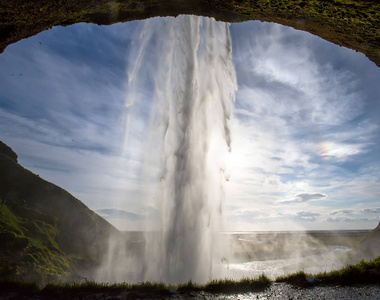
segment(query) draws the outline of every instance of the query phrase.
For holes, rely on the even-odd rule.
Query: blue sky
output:
[[[233,58],[238,84],[232,129],[232,152],[228,159],[230,179],[226,186],[225,218],[227,230],[359,229],[375,227],[380,220],[380,159],[379,155],[380,119],[380,70],[362,54],[331,44],[310,34],[275,24],[256,22],[231,24]],[[128,73],[133,62],[133,46],[139,43],[139,21],[109,26],[78,24],[64,28],[57,27],[8,47],[0,57],[0,139],[13,148],[19,156],[20,163],[45,179],[62,187],[121,229],[126,230],[141,230],[146,219],[154,218],[156,212],[153,199],[145,199],[146,185],[142,178],[146,129],[151,107],[149,101],[150,83],[131,91],[128,82]],[[146,68],[138,76],[146,76],[155,65],[155,61],[141,62]],[[147,48],[159,44],[159,40],[151,40]],[[145,101],[134,103],[137,94]]]

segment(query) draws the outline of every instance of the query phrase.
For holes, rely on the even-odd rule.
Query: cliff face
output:
[[[42,281],[66,279],[79,269],[84,268],[93,268],[102,260],[107,251],[109,236],[119,234],[118,230],[88,208],[81,202],[64,190],[44,180],[22,167],[12,158],[16,154],[2,143],[0,147],[0,249],[0,277]]]
[[[379,256],[380,254],[380,222],[379,224],[363,241],[363,248],[366,258],[371,259],[372,259]]]
[[[18,161],[18,157],[16,153],[8,146],[7,145],[0,141],[0,153],[6,156],[12,160],[17,163]]]
[[[108,24],[148,18],[158,16],[176,16],[180,14],[193,14],[212,17],[218,20],[230,22],[241,22],[251,20],[258,20],[277,23],[307,31],[333,43],[364,53],[368,58],[380,66],[380,2],[376,0],[358,0],[354,1],[340,0],[329,1],[323,0],[279,0],[275,1],[263,0],[194,0],[190,1],[178,0],[113,0],[109,1],[101,0],[93,0],[89,1],[79,0],[53,1],[49,0],[1,0],[0,5],[0,53],[9,45],[22,39],[36,34],[53,26],[62,25],[64,26],[80,22],[89,22],[99,24]]]

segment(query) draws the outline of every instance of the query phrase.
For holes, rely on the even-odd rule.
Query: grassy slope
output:
[[[66,279],[75,268],[72,261],[61,251],[55,239],[58,233],[56,226],[57,219],[22,207],[7,206],[0,198],[0,237],[1,243],[0,247],[1,251],[0,256],[0,276],[8,278],[21,279],[29,281],[47,282],[57,280]]]
[[[109,234],[120,234],[116,229],[64,190],[42,179],[19,165],[17,161],[0,152],[0,243],[2,250],[0,260],[0,276],[4,277],[43,280],[59,279],[67,276],[69,271],[73,271],[74,263],[81,268],[89,268],[99,262],[106,251]]]
[[[219,20],[231,22],[238,22],[250,20],[258,20],[274,22],[310,32],[336,44],[344,46],[365,54],[380,67],[380,1],[374,0],[262,0],[194,0],[190,1],[176,0],[115,0],[111,1],[101,0],[36,0],[32,1],[24,0],[1,0],[0,5],[0,51],[4,50],[6,46],[19,40],[36,34],[55,25],[67,25],[79,22],[91,22],[99,24],[109,24],[122,21],[142,19],[154,16],[175,16],[179,14],[194,14],[214,17]]]

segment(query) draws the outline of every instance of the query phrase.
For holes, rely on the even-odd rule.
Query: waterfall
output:
[[[129,71],[129,95],[126,102],[147,115],[147,138],[145,155],[146,167],[144,172],[147,182],[156,177],[158,187],[154,194],[160,217],[154,233],[146,237],[146,246],[142,274],[143,280],[177,283],[190,281],[204,282],[217,277],[223,256],[219,233],[223,229],[222,220],[224,195],[223,186],[226,180],[225,157],[231,149],[231,138],[230,127],[235,91],[237,87],[235,73],[231,58],[231,42],[228,24],[217,22],[213,19],[194,16],[180,16],[176,18],[151,19],[144,22],[132,47],[130,61],[134,62]],[[152,102],[149,108],[144,106],[147,98]]]

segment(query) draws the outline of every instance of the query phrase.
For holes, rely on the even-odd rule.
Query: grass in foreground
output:
[[[41,289],[34,283],[15,282],[5,281],[0,282],[0,292],[16,290],[20,293],[25,294],[37,294],[47,297],[61,295],[73,295],[77,293],[103,293],[109,295],[113,295],[123,293],[140,293],[145,294],[154,293],[155,295],[164,294],[168,294],[198,292],[202,291],[210,293],[236,293],[255,292],[265,290],[273,282],[263,275],[258,278],[254,279],[245,278],[239,281],[235,281],[227,279],[221,280],[214,280],[204,285],[196,284],[191,281],[185,284],[173,285],[169,285],[162,283],[143,282],[138,284],[120,283],[99,283],[91,281],[86,281],[82,283],[50,284]],[[309,287],[317,285],[340,285],[345,286],[359,284],[380,284],[380,257],[371,261],[365,262],[363,261],[356,265],[350,265],[340,270],[330,272],[311,275],[300,272],[283,277],[276,278],[275,282],[280,282],[302,287]]]
[[[47,299],[58,298],[63,295],[70,298],[79,294],[107,294],[108,296],[133,293],[144,294],[146,298],[153,294],[156,296],[163,295],[172,295],[178,293],[206,292],[211,293],[225,293],[230,294],[237,293],[256,292],[265,290],[272,282],[264,275],[262,275],[256,279],[245,278],[239,281],[235,281],[227,279],[221,280],[214,280],[204,285],[196,284],[190,281],[188,283],[176,285],[169,285],[162,283],[143,282],[138,284],[120,283],[100,283],[92,281],[86,281],[82,283],[50,284],[41,289],[34,283],[27,283],[15,281],[6,281],[0,282],[0,293],[12,292],[16,291],[20,296],[37,295]]]
[[[367,262],[363,261],[355,265],[349,265],[342,269],[334,271],[321,273],[315,275],[307,274],[300,272],[286,276],[277,278],[275,282],[283,282],[298,286],[305,287],[315,285],[342,285],[344,286],[358,284],[380,284],[380,256],[375,259]]]
[[[264,275],[262,275],[255,279],[245,278],[239,281],[229,280],[231,279],[215,280],[203,285],[194,283],[190,281],[184,284],[170,285],[162,283],[144,282],[136,284],[122,283],[99,283],[91,281],[86,281],[82,283],[50,284],[43,289],[45,291],[49,290],[62,291],[73,291],[77,290],[84,291],[101,291],[103,290],[114,291],[118,290],[148,293],[151,292],[170,292],[174,293],[179,292],[190,292],[203,291],[213,293],[228,293],[245,292],[262,290],[269,286],[272,282]]]

